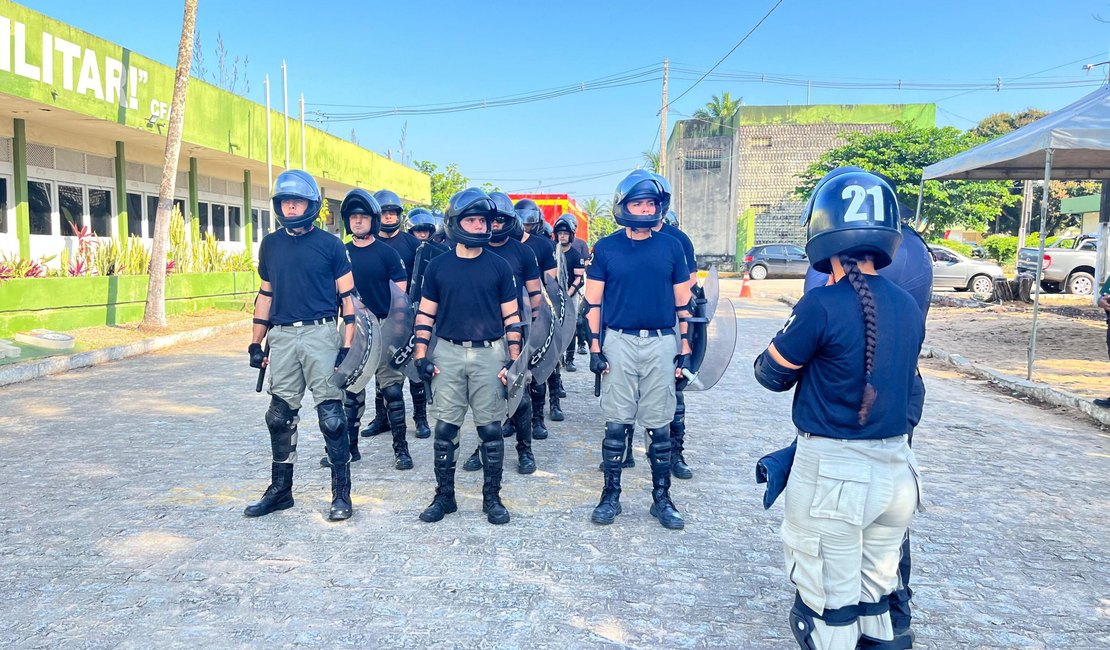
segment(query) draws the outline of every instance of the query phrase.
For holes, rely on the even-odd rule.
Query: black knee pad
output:
[[[460,426],[443,421],[437,421],[434,431],[434,435],[436,440],[458,441],[460,430]]]
[[[436,463],[445,464],[448,466],[453,465],[457,457],[457,452],[459,444],[460,431],[460,427],[443,421],[438,421],[435,425],[433,446],[434,450],[434,459]]]
[[[326,400],[316,405],[319,423],[320,428],[326,439],[331,438],[339,438],[346,430],[346,420],[343,409],[342,403],[338,400]]]
[[[396,433],[399,429],[403,430],[405,426],[405,406],[404,402],[402,384],[399,382],[387,386],[382,389],[382,393],[385,404],[387,417],[391,427]]]
[[[358,423],[361,419],[365,410],[366,396],[365,389],[356,393],[347,391],[344,391],[344,400],[343,404],[344,416],[348,422]]]
[[[657,463],[665,463],[669,468],[672,446],[669,427],[667,428],[648,429],[647,432],[650,438],[650,442],[648,448],[648,456],[654,466]]]
[[[804,650],[818,650],[812,637],[812,633],[814,629],[814,620],[811,614],[805,611],[806,608],[793,607],[789,614],[789,624],[792,632],[801,649]]]
[[[273,463],[294,463],[296,458],[298,410],[292,409],[285,401],[272,395],[271,404],[265,415],[265,421],[270,433]]]
[[[546,382],[547,387],[551,390],[555,390],[559,384],[560,376],[558,367],[557,367],[548,378]]]
[[[504,445],[502,432],[500,423],[494,423],[476,427],[481,443],[481,453],[483,464],[490,468],[495,468],[500,467],[503,461],[504,451]]]
[[[625,449],[625,435],[626,425],[613,422],[606,422],[605,434],[602,445],[603,462],[607,464],[615,464],[615,467],[619,468],[622,461]]]

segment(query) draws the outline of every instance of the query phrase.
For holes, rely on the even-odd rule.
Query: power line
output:
[[[710,68],[706,73],[693,84],[675,98],[667,103],[668,108],[684,96],[700,83],[707,76],[711,73],[756,31],[785,0],[778,0],[774,6],[760,19],[736,45]]]
[[[532,171],[537,171],[575,167],[579,167],[588,165],[618,162],[623,162],[631,160],[639,160],[639,157],[626,157],[615,159],[605,160],[544,167],[495,170],[488,170],[469,172],[475,174],[486,174],[509,173]]]

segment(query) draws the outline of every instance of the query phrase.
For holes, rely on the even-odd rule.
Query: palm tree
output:
[[[178,59],[172,96],[164,160],[149,267],[148,293],[143,318],[140,329],[160,329],[166,327],[165,308],[165,284],[170,223],[185,114],[185,105],[196,22],[197,0],[185,0],[183,24],[179,46]]]
[[[590,226],[589,231],[588,245],[592,247],[599,239],[611,233],[617,229],[617,224],[613,221],[611,208],[608,202],[600,200],[596,197],[591,197],[581,202],[581,207],[588,217]]]
[[[643,167],[655,173],[660,173],[660,162],[659,153],[654,151],[646,150],[642,152],[644,164]]]
[[[699,121],[699,125],[707,131],[711,129],[721,136],[728,123],[738,111],[743,102],[743,98],[732,99],[729,91],[723,91],[720,97],[713,95],[711,101],[707,102],[705,108],[695,111],[693,118]]]
[[[590,197],[582,202],[581,207],[591,221],[593,218],[609,216],[611,212],[608,203],[601,200],[596,197]]]

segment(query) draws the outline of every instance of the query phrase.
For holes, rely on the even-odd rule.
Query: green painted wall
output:
[[[174,69],[7,0],[0,0],[0,93],[38,102],[45,106],[68,111],[149,132],[165,132],[174,81]],[[183,139],[188,143],[265,163],[266,157],[266,107],[194,78],[189,83]],[[410,201],[430,204],[430,180],[426,175],[310,126],[305,133],[308,172],[346,184],[377,189],[388,187]],[[285,148],[283,114],[271,110],[272,148],[275,165],[282,166]],[[300,123],[291,116],[289,130],[291,167],[301,166]]]
[[[145,274],[101,277],[46,278],[15,279],[0,283],[0,337],[11,337],[17,332],[37,328],[65,331],[82,327],[137,322],[142,319],[147,290],[148,278]],[[178,313],[214,307],[239,309],[251,301],[258,288],[258,280],[255,272],[227,272],[223,273],[174,274],[166,278],[166,313]]]

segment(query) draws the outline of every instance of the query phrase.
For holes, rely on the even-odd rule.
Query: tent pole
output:
[[[916,229],[920,232],[922,221],[921,209],[923,200],[924,174],[922,174],[922,178],[920,182],[916,208],[915,213],[915,219]]]
[[[1045,176],[1041,202],[1041,221],[1039,237],[1039,251],[1034,284],[1034,303],[1032,324],[1027,361],[1027,380],[1031,380],[1034,365],[1041,284],[1046,237],[1046,222],[1050,192],[1051,168],[1053,157],[1053,148],[1045,149]]]

